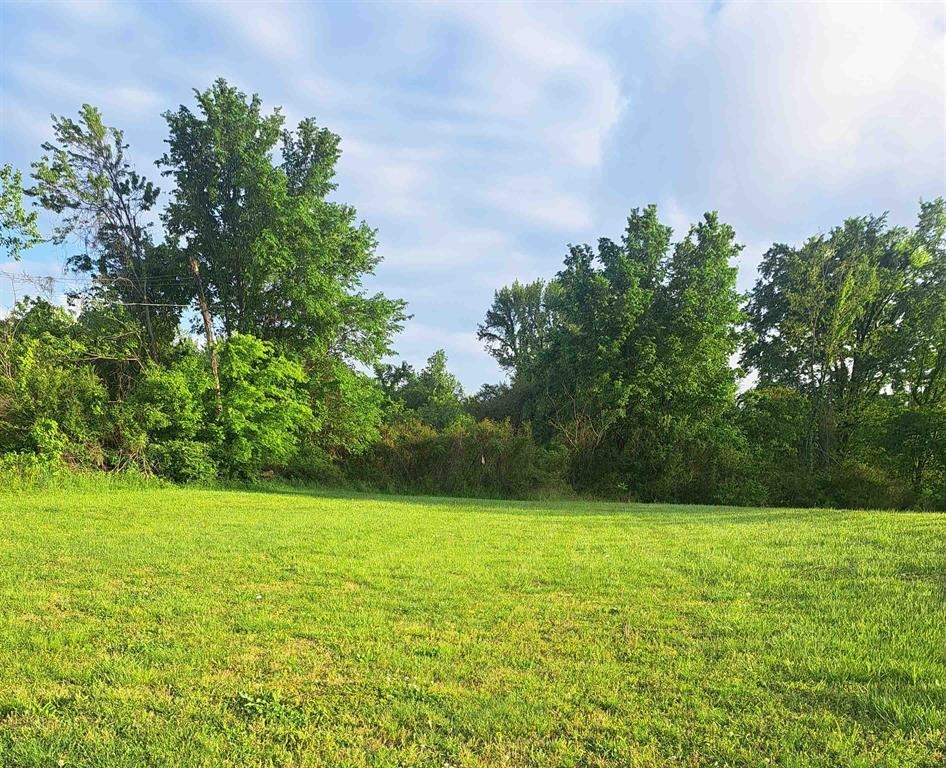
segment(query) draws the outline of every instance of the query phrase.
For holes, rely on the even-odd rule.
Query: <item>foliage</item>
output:
[[[570,480],[576,487],[641,499],[710,500],[722,464],[740,440],[726,422],[735,404],[735,374],[728,362],[738,343],[736,327],[741,317],[732,259],[738,254],[733,231],[711,213],[671,249],[671,230],[660,223],[655,206],[632,210],[620,243],[602,237],[596,249],[586,245],[572,247],[554,283],[556,289],[546,293],[551,321],[538,365],[517,373],[515,385],[526,387],[533,402],[520,410],[535,415],[539,434],[566,446],[571,456]]]
[[[291,460],[298,446],[301,433],[312,426],[313,415],[305,389],[305,376],[301,366],[276,352],[272,344],[248,335],[235,334],[222,345],[220,353],[220,373],[223,401],[219,422],[221,441],[216,453],[217,462],[229,478],[252,479],[264,470],[285,465]]]
[[[0,321],[0,453],[34,453],[42,459],[89,465],[102,464],[101,436],[108,406],[107,391],[91,367],[84,363],[89,350],[77,337],[77,321],[64,310],[42,301],[24,301],[6,318]]]
[[[38,215],[36,211],[27,211],[23,205],[22,173],[8,164],[2,164],[0,168],[0,254],[17,261],[23,252],[42,241],[37,225]]]
[[[484,322],[478,326],[477,335],[501,367],[519,377],[526,376],[544,351],[547,338],[553,323],[551,305],[556,283],[546,283],[541,279],[531,283],[523,284],[518,281],[495,292],[493,304],[487,312]]]
[[[428,359],[424,368],[418,373],[406,362],[399,366],[381,365],[376,367],[376,380],[387,398],[389,411],[398,415],[406,415],[436,428],[445,428],[460,419],[464,413],[462,387],[457,378],[447,370],[446,353],[442,350],[437,350]]]
[[[898,505],[898,483],[909,484],[913,498],[930,495],[924,476],[928,465],[936,476],[937,415],[946,405],[946,201],[922,202],[917,228],[888,227],[885,216],[848,219],[842,226],[806,241],[799,249],[777,244],[766,254],[747,310],[752,337],[743,354],[743,363],[758,374],[760,386],[783,386],[803,396],[805,404],[799,458],[803,469],[817,476],[831,504],[867,504],[861,490],[872,487],[871,504]],[[883,450],[896,458],[886,463],[896,477],[887,477],[881,462]],[[881,413],[886,426],[868,430]]]
[[[122,130],[108,126],[97,108],[83,104],[77,118],[53,117],[52,136],[33,165],[30,190],[10,165],[0,168],[0,246],[13,258],[42,239],[23,193],[53,216],[52,243],[81,242],[66,265],[88,279],[63,310],[45,302],[26,300],[0,321],[0,454],[25,472],[54,473],[66,467],[156,474],[179,482],[270,477],[455,493],[522,495],[547,486],[606,497],[654,501],[946,508],[946,200],[922,201],[915,227],[890,226],[885,215],[852,218],[797,245],[774,244],[763,257],[758,281],[748,298],[737,292],[735,262],[741,251],[732,228],[711,211],[677,238],[652,206],[630,210],[621,238],[571,245],[555,277],[498,288],[476,334],[508,378],[467,396],[438,349],[419,371],[404,361],[389,362],[392,338],[406,320],[405,303],[365,289],[379,261],[376,232],[335,196],[341,137],[307,117],[290,129],[281,114],[221,79],[165,115],[168,148],[158,162],[171,187],[166,195],[134,169]],[[188,336],[186,323],[204,335],[199,349]]]
[[[561,491],[560,482],[563,454],[538,446],[527,427],[515,428],[508,422],[459,420],[440,430],[418,419],[407,418],[386,426],[379,441],[365,454],[350,461],[347,469],[351,480],[379,490],[509,498],[521,498],[552,489]]]
[[[175,184],[164,221],[174,244],[180,243],[181,256],[201,282],[192,286],[205,292],[208,312],[218,335],[251,334],[296,355],[336,355],[370,364],[388,352],[389,337],[404,321],[403,302],[363,293],[362,280],[377,264],[375,232],[356,218],[355,208],[325,199],[335,187],[332,179],[339,154],[339,137],[317,126],[313,118],[303,119],[294,132],[286,129],[279,108],[265,115],[259,96],[248,97],[221,79],[204,92],[195,91],[197,112],[185,106],[164,115],[169,127],[168,151],[159,161]],[[280,146],[282,163],[275,157]]]
[[[68,265],[77,272],[92,273],[96,280],[87,293],[123,303],[132,308],[146,331],[149,355],[157,360],[160,344],[170,344],[179,319],[179,313],[173,304],[178,294],[174,263],[169,263],[164,249],[155,248],[151,240],[149,216],[161,191],[133,168],[125,156],[128,148],[121,130],[106,126],[98,109],[86,103],[81,108],[78,121],[65,117],[53,117],[53,140],[42,144],[44,154],[33,166],[34,187],[27,191],[45,208],[61,217],[53,233],[53,243],[62,244],[72,235],[78,236],[85,247],[84,251],[69,258]]]
[[[312,367],[309,372],[308,379],[313,410],[318,414],[319,426],[312,436],[312,441],[330,456],[340,460],[346,456],[363,452],[378,439],[384,395],[375,380],[336,359],[328,358],[320,368]]]
[[[167,368],[150,365],[138,380],[126,401],[128,416],[128,432],[133,433],[135,426],[145,435],[144,453],[147,467],[162,476],[178,482],[214,479],[218,468],[212,457],[214,439],[217,435],[213,426],[209,406],[212,389],[212,381],[204,359],[193,350],[187,348],[177,361]]]

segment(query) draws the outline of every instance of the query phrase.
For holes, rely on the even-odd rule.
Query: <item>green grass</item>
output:
[[[582,503],[535,503],[158,489],[0,494],[0,766],[357,766],[942,765],[946,757],[946,516],[936,514],[762,510]]]

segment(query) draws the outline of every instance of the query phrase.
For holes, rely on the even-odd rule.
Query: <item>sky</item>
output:
[[[400,355],[416,366],[441,347],[468,392],[503,375],[475,337],[495,290],[511,281],[553,277],[570,244],[620,237],[629,209],[653,203],[678,237],[707,210],[718,210],[745,247],[739,261],[739,288],[751,289],[760,257],[773,242],[797,243],[852,216],[889,211],[891,223],[912,225],[920,200],[946,194],[946,3],[879,2],[518,4],[514,3],[113,3],[88,0],[49,3],[0,1],[0,160],[27,170],[50,132],[49,113],[74,115],[84,101],[100,107],[107,123],[123,129],[138,169],[155,179],[167,129],[160,113],[193,102],[193,88],[205,89],[219,76],[283,109],[290,125],[309,115],[343,137],[335,198],[353,205],[378,234],[383,261],[367,287],[407,300],[412,318],[393,344]],[[45,245],[0,270],[63,276],[63,260],[74,248]],[[11,282],[0,273],[0,306],[12,304]]]

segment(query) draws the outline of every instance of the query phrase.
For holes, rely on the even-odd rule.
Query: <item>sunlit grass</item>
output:
[[[946,759],[946,516],[933,514],[765,510],[579,503],[535,503],[158,489],[0,494],[0,766],[370,765],[374,766],[939,765]]]

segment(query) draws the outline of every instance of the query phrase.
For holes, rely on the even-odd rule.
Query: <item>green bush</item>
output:
[[[877,509],[887,509],[899,507],[901,503],[902,493],[888,475],[878,467],[861,461],[850,460],[833,469],[830,477],[826,479],[824,491],[825,502],[831,506],[842,508]]]
[[[385,426],[381,440],[362,456],[350,458],[346,465],[347,476],[354,482],[382,490],[468,496],[523,497],[539,493],[550,488],[563,489],[564,454],[560,451],[544,448],[535,442],[528,427],[515,428],[509,422],[459,420],[441,431],[417,420],[406,420]]]
[[[217,466],[212,457],[212,447],[208,444],[192,440],[169,440],[149,445],[148,458],[152,470],[160,476],[176,482],[187,482],[191,481],[206,482],[214,480],[217,475]]]
[[[302,366],[276,352],[272,344],[248,335],[234,335],[220,347],[220,376],[222,395],[222,407],[219,418],[222,439],[215,452],[216,461],[226,475],[233,479],[255,479],[266,469],[283,467],[291,461],[298,448],[301,436],[313,425],[313,416],[305,386],[306,379]]]
[[[104,431],[108,408],[108,393],[92,367],[84,362],[90,355],[89,350],[71,336],[76,322],[68,313],[45,302],[24,302],[0,325],[0,452],[22,453],[31,451],[65,460],[74,465],[101,466],[103,454],[100,441]]]

